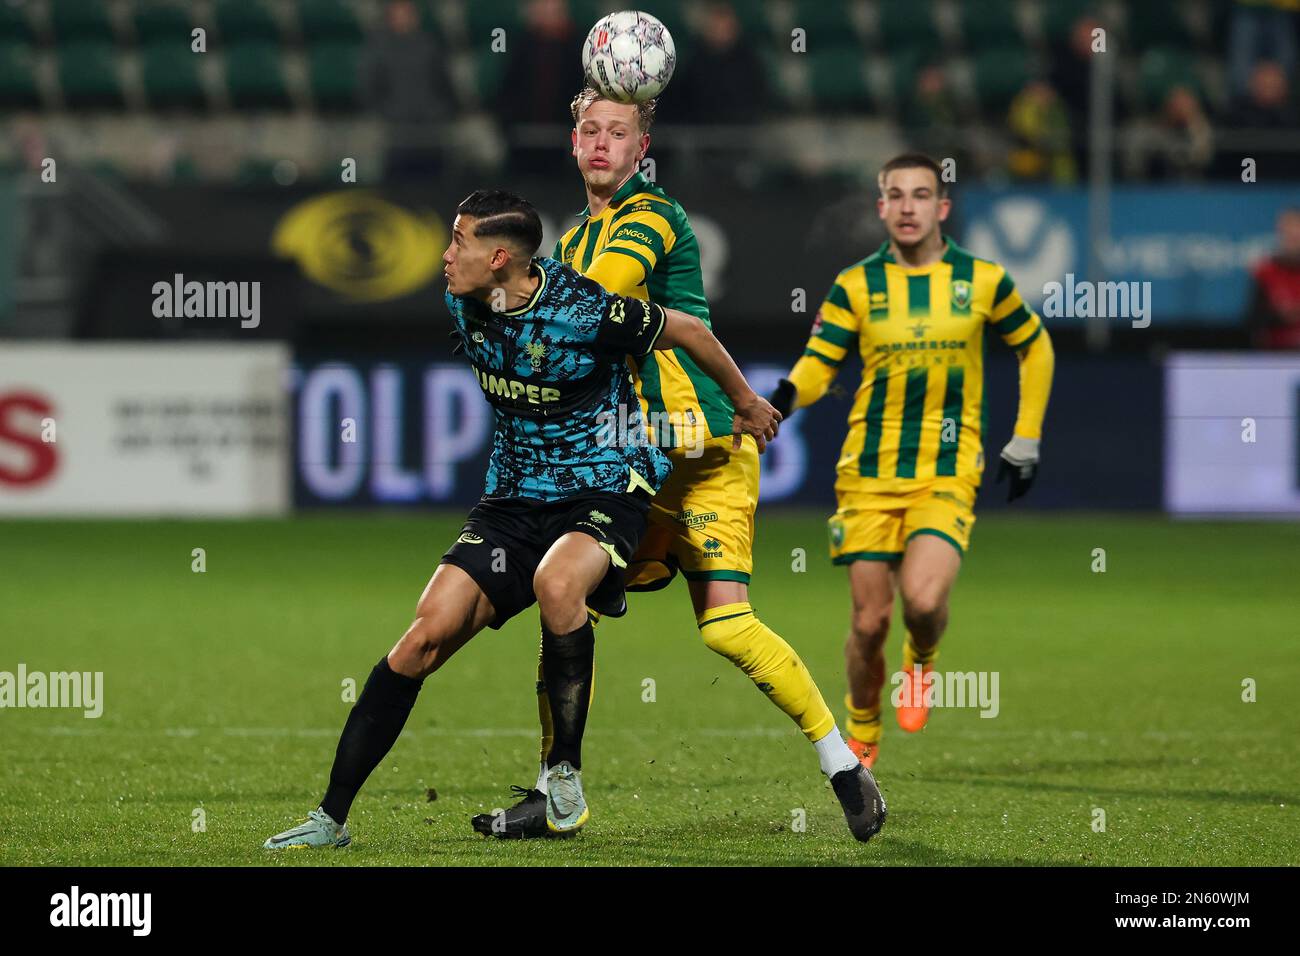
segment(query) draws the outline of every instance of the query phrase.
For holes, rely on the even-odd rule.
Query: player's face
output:
[[[941,223],[947,219],[951,205],[951,200],[939,196],[937,178],[931,170],[921,167],[892,170],[886,177],[882,196],[877,201],[878,211],[892,240],[900,247],[910,248],[923,243],[935,235]]]
[[[497,243],[474,237],[475,218],[458,215],[453,223],[451,241],[442,258],[449,291],[454,295],[466,295],[493,285],[494,281],[493,267],[501,248]]]
[[[621,104],[598,99],[585,109],[571,135],[573,149],[580,171],[588,185],[598,190],[607,190],[622,183],[635,171],[649,144],[651,137],[639,133],[637,107],[632,104]]]

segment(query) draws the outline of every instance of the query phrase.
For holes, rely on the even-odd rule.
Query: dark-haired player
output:
[[[985,464],[983,351],[986,329],[995,333],[1020,356],[1020,406],[1011,439],[1001,451],[998,478],[1010,476],[1009,500],[1025,494],[1036,475],[1042,426],[1053,376],[1054,352],[1042,321],[1023,301],[1004,267],[969,254],[940,231],[952,205],[938,164],[926,155],[908,153],[886,162],[879,175],[878,211],[890,237],[873,255],[841,271],[818,312],[805,351],[772,398],[783,413],[812,404],[825,395],[842,361],[852,350],[864,363],[836,473],[837,511],[829,521],[832,562],[848,567],[853,610],[846,652],[850,745],[867,767],[875,763],[881,736],[881,692],[886,673],[884,649],[897,593],[901,593],[906,634],[896,716],[904,731],[919,732],[928,720],[928,684],[948,616],[948,599],[969,543],[975,518],[973,507]]]
[[[446,300],[467,357],[494,413],[493,447],[483,495],[421,595],[413,624],[373,670],[342,731],[325,796],[304,824],[267,839],[265,848],[345,847],[351,840],[345,821],[357,792],[400,735],[423,681],[484,627],[497,628],[535,602],[539,605],[554,731],[546,822],[552,831],[565,834],[583,826],[589,814],[580,781],[581,743],[590,695],[594,638],[586,606],[617,616],[625,610],[622,573],[644,530],[649,502],[671,470],[667,456],[646,442],[610,442],[606,423],[623,409],[631,433],[639,430],[639,409],[625,360],[662,348],[684,348],[724,389],[735,406],[734,441],[747,433],[762,443],[775,435],[779,416],[751,387],[707,327],[695,317],[644,301],[615,295],[553,260],[532,258],[542,239],[541,221],[529,203],[503,191],[476,191],[459,205],[445,262]]]

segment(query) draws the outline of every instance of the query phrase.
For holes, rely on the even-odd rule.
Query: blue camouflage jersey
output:
[[[638,486],[656,493],[672,467],[666,455],[646,441],[642,413],[625,357],[639,358],[650,352],[666,321],[662,308],[645,301],[616,295],[551,258],[533,259],[530,271],[542,279],[531,300],[516,310],[497,312],[479,298],[446,294],[447,303],[466,354],[494,414],[495,428],[484,494],[493,497],[526,497],[552,502],[584,491],[629,492]]]

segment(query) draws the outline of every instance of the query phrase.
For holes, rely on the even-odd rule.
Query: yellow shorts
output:
[[[940,478],[913,491],[901,493],[839,492],[838,509],[828,522],[831,556],[834,564],[843,565],[859,560],[900,560],[907,541],[919,534],[935,535],[949,542],[963,555],[968,550],[975,517],[973,507],[978,485],[966,479]]]
[[[731,435],[709,439],[695,449],[703,453],[689,458],[690,448],[673,448],[669,453],[674,469],[652,500],[647,531],[626,572],[627,589],[642,591],[656,590],[667,585],[679,569],[688,580],[721,580],[748,583],[751,571],[755,513],[759,494],[759,456],[754,438],[745,435],[740,451],[733,451]]]

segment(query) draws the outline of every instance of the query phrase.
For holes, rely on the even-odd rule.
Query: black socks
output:
[[[580,628],[567,634],[557,635],[542,626],[542,656],[546,690],[550,707],[554,733],[552,747],[547,759],[548,768],[566,760],[577,770],[581,765],[581,744],[592,693],[594,658],[594,628],[588,619]]]
[[[340,825],[344,823],[351,806],[364,782],[389,751],[399,736],[418,695],[422,681],[392,671],[385,656],[373,669],[360,696],[351,710],[339,740],[327,790],[320,807]]]

